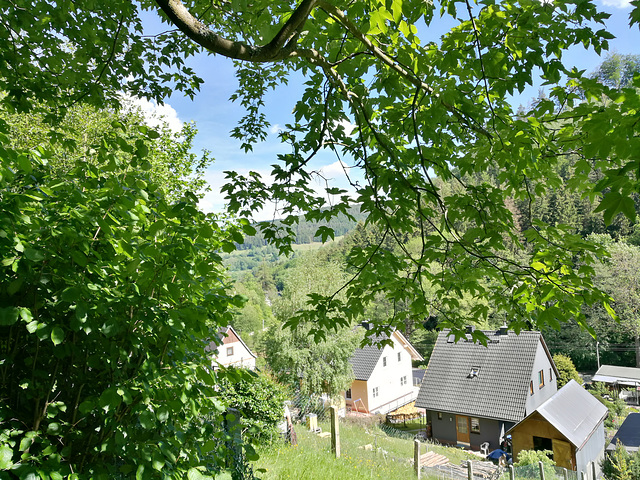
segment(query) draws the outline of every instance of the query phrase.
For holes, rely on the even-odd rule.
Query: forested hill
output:
[[[320,240],[315,234],[319,227],[324,226],[331,228],[334,232],[336,237],[342,236],[353,230],[359,221],[364,221],[366,218],[365,214],[361,213],[358,206],[351,207],[349,212],[353,219],[348,218],[345,214],[341,214],[329,221],[315,222],[306,221],[302,215],[299,219],[298,223],[290,227],[296,232],[295,244],[309,244]],[[255,236],[245,238],[244,244],[237,245],[239,250],[248,250],[257,248],[267,246],[267,242],[259,231]],[[276,221],[275,224],[280,224],[280,221]]]

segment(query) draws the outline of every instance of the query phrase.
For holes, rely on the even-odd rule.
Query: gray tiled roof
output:
[[[383,346],[379,348],[376,343],[389,338],[385,335],[372,337],[373,345],[366,346],[355,350],[354,354],[350,360],[356,380],[368,381],[382,353]]]
[[[500,336],[497,331],[483,331],[489,339],[487,347],[461,338],[457,343],[447,341],[448,329],[439,334],[427,368],[416,402],[416,407],[439,411],[518,422],[525,417],[525,407],[530,384],[536,351],[541,338],[540,332],[523,331],[518,335],[511,331]],[[471,367],[479,367],[478,375],[470,378]]]
[[[592,434],[608,413],[608,409],[597,399],[578,384],[575,380],[571,380],[550,398],[537,408],[538,412],[552,425],[559,431],[574,445],[579,449],[583,447]]]

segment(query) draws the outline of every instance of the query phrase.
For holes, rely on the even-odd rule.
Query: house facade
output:
[[[387,413],[415,400],[418,389],[413,384],[412,360],[422,360],[423,358],[400,332],[396,330],[389,336],[384,335],[373,338],[373,344],[356,350],[350,361],[353,368],[355,379],[350,389],[345,392],[345,399],[347,411],[354,411],[368,413]],[[390,340],[392,345],[385,345],[379,348],[376,343],[384,340]]]
[[[438,335],[416,402],[416,406],[427,410],[427,435],[445,444],[477,449],[485,442],[489,442],[489,451],[498,448],[505,432],[528,415],[557,392],[557,370],[548,349],[540,332],[524,331],[517,335],[503,327],[496,331],[481,331],[487,338],[487,346],[473,341],[474,328],[468,327],[467,335],[457,340],[447,329]]]
[[[596,471],[600,471],[600,463],[604,456],[605,448],[605,435],[604,422],[609,410],[597,399],[578,384],[575,380],[571,380],[552,397],[539,406],[528,416],[508,431],[512,436],[513,455],[516,462],[520,452],[524,450],[549,450],[557,466],[571,470],[585,473],[589,479],[592,475],[592,464],[596,465]]]
[[[212,353],[212,366],[215,370],[218,366],[223,366],[227,367],[232,366],[246,368],[252,370],[256,369],[256,356],[244,342],[236,331],[230,326],[226,327],[222,327],[218,332],[218,341],[211,341],[204,350]]]

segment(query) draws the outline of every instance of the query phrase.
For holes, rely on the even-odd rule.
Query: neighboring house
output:
[[[486,346],[472,341],[470,335],[475,329],[468,326],[466,336],[455,342],[455,337],[446,330],[439,334],[427,367],[415,406],[427,410],[427,434],[442,443],[477,449],[485,442],[489,443],[489,450],[497,449],[505,431],[523,419],[557,391],[557,370],[548,349],[540,332],[524,331],[517,335],[503,327],[496,331],[482,331],[489,338]]]
[[[420,361],[424,359],[397,329],[389,336],[384,335],[372,338],[374,344],[356,350],[350,361],[353,368],[355,379],[350,389],[345,392],[345,398],[347,410],[370,413],[387,413],[411,402],[416,398],[418,389],[413,384],[412,360]],[[376,343],[387,339],[391,340],[392,344],[379,348]]]
[[[636,404],[640,405],[640,397],[638,389],[640,388],[640,368],[616,366],[610,365],[602,365],[593,377],[592,381],[603,382],[609,385],[617,391],[619,396],[621,392],[621,387],[633,387]]]
[[[640,413],[631,413],[626,418],[610,442],[606,449],[607,453],[609,453],[616,449],[618,443],[621,443],[629,453],[634,453],[638,451],[640,447]]]
[[[519,423],[508,431],[512,436],[512,442],[514,461],[517,461],[518,453],[524,450],[547,450],[552,452],[552,458],[558,467],[585,473],[590,479],[592,470],[590,464],[595,462],[597,471],[600,471],[600,461],[604,458],[605,444],[605,436],[604,421],[608,413],[608,408],[578,384],[575,380],[571,380],[552,397],[546,401]]]
[[[241,367],[254,370],[256,366],[256,356],[243,341],[233,327],[229,326],[220,328],[218,332],[218,337],[223,343],[219,345],[220,341],[216,342],[212,341],[205,347],[205,351],[213,353],[212,360],[212,365],[215,369],[218,365],[227,367],[232,366]]]

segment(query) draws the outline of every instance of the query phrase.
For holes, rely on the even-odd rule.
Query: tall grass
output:
[[[413,440],[390,437],[375,427],[364,428],[358,425],[340,424],[341,458],[336,459],[331,451],[331,438],[322,438],[308,431],[302,426],[297,426],[298,445],[294,447],[283,444],[260,451],[260,459],[253,465],[257,477],[266,480],[286,479],[307,480],[347,479],[352,480],[378,479],[403,480],[416,478],[412,466],[413,452]],[[448,456],[452,462],[458,463],[469,458],[477,458],[461,450],[428,444],[428,449]],[[329,424],[321,424],[323,431],[329,431]],[[424,445],[422,453],[426,451]]]

